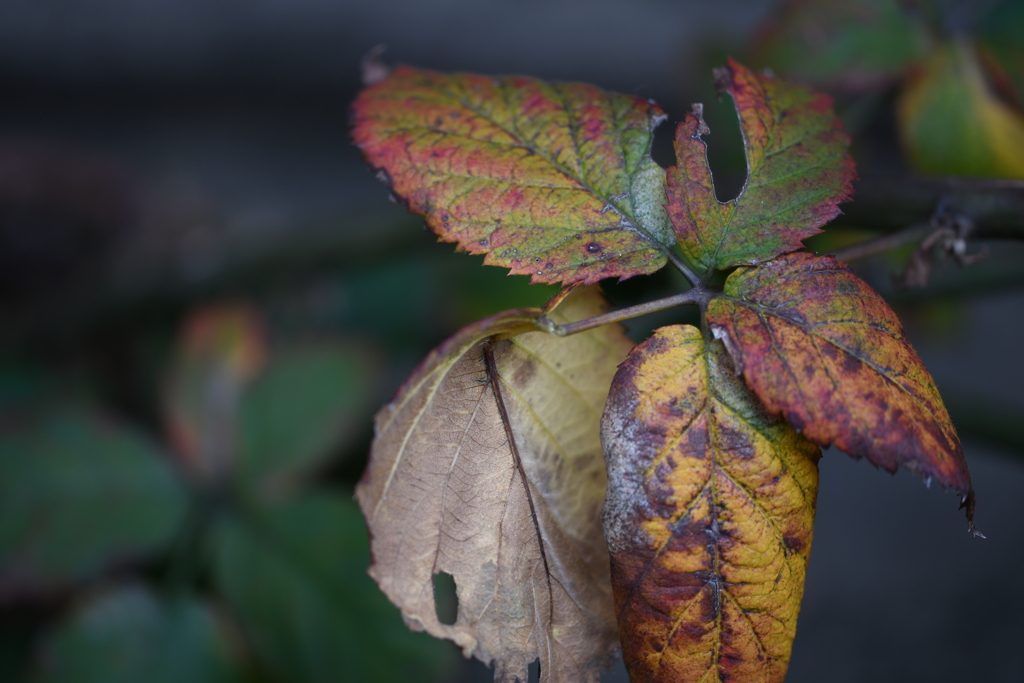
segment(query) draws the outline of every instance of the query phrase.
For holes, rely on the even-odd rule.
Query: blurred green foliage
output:
[[[897,132],[909,166],[920,173],[1024,179],[1024,37],[1024,4],[1017,0],[960,4],[946,0],[789,0],[761,29],[752,49],[751,60],[788,78],[805,81],[836,93],[847,124],[858,131],[872,118],[893,115],[889,105],[895,90]]]

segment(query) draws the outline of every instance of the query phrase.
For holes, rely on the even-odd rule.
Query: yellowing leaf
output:
[[[853,162],[847,153],[848,139],[832,110],[829,96],[751,71],[731,59],[727,66],[715,72],[717,88],[734,98],[744,140],[748,177],[738,197],[724,203],[717,200],[702,135],[709,133],[698,106],[677,128],[675,143],[678,165],[668,170],[666,190],[668,199],[667,210],[685,256],[693,263],[709,269],[761,262],[802,247],[801,240],[820,232],[819,228],[840,213],[837,204],[850,198],[855,174]]]
[[[1016,179],[1024,178],[1024,115],[998,99],[990,90],[972,45],[965,42],[955,42],[942,47],[909,82],[898,103],[898,120],[901,139],[910,159],[917,169],[924,173],[999,177]]]
[[[526,309],[498,315],[465,328],[430,354],[378,416],[370,463],[356,494],[371,531],[373,562],[369,572],[412,627],[455,642],[465,654],[495,665],[497,681],[527,680],[527,664],[539,657],[543,682],[595,681],[617,643],[608,575],[608,561],[599,520],[606,479],[599,438],[599,420],[612,375],[631,345],[617,325],[565,338],[539,332],[504,338],[531,329],[542,310]],[[603,311],[603,300],[594,289],[572,292],[550,317],[558,323],[594,315]],[[450,625],[438,619],[432,577],[445,572],[455,579],[458,601],[457,619]]]
[[[654,129],[665,117],[658,105],[636,97],[606,92],[590,85],[546,82],[524,77],[491,77],[469,74],[448,75],[400,66],[385,79],[364,90],[353,105],[354,138],[369,162],[414,212],[425,214],[428,226],[442,238],[474,254],[487,253],[485,263],[509,267],[514,274],[529,274],[533,282],[570,284],[654,272],[665,264],[664,249],[674,241],[663,206],[664,171],[648,156]]]
[[[615,602],[625,660],[632,680],[671,683],[686,681],[781,682],[785,676],[795,631],[811,542],[817,486],[818,449],[783,422],[771,420],[735,373],[720,341],[705,342],[699,330],[687,325],[659,329],[650,339],[634,348],[615,376],[601,428],[610,480],[603,518],[611,557]]]
[[[832,257],[798,253],[785,255],[758,268],[740,268],[727,279],[723,297],[711,300],[706,317],[716,337],[723,338],[737,366],[770,413],[781,414],[810,440],[821,445],[833,444],[853,457],[867,457],[870,462],[893,473],[901,465],[962,494],[969,521],[973,515],[973,489],[960,442],[931,376],[907,340],[899,320],[888,304],[850,269]]]

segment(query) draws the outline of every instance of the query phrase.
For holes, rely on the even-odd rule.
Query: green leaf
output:
[[[761,267],[738,269],[727,279],[723,297],[715,298],[708,305],[707,319],[714,335],[724,341],[736,365],[771,414],[780,414],[809,440],[823,446],[833,444],[855,458],[865,457],[873,464],[893,473],[900,465],[961,494],[970,521],[973,516],[973,490],[961,444],[932,378],[906,338],[900,321],[886,302],[844,264],[832,257],[798,253],[785,255]]]
[[[879,86],[899,78],[911,63],[925,55],[929,46],[929,37],[925,27],[912,10],[896,0],[790,0],[763,28],[758,43],[755,61],[788,78],[817,85],[862,89]]]
[[[220,683],[234,680],[226,654],[225,635],[212,610],[201,602],[186,598],[160,600],[144,588],[132,586],[121,588],[85,605],[57,628],[44,643],[41,669],[33,681],[37,683],[173,683]]]
[[[0,434],[0,584],[41,589],[90,576],[112,561],[146,556],[166,546],[183,520],[187,504],[186,493],[163,452],[145,436],[91,411],[78,409],[47,414]]]
[[[978,38],[985,65],[996,85],[1011,102],[1019,109],[1024,106],[1024,41],[1020,40],[1024,32],[1024,4],[1017,0],[1002,0],[992,8],[978,32]]]
[[[214,579],[253,648],[253,655],[282,681],[333,683],[340,680],[392,682],[402,680],[437,681],[453,662],[452,651],[424,634],[411,633],[403,626],[398,612],[377,589],[365,572],[369,561],[365,525],[354,503],[345,497],[317,494],[253,513],[246,519],[226,518],[217,533]]]
[[[549,83],[525,77],[491,77],[468,74],[448,75],[400,66],[382,81],[364,90],[353,105],[354,139],[368,161],[412,211],[426,215],[428,226],[442,238],[472,253],[487,253],[486,263],[509,267],[514,274],[529,274],[533,282],[569,284],[655,272],[666,263],[662,250],[671,243],[671,231],[661,211],[660,168],[648,157],[654,128],[666,117],[657,105],[636,97],[605,92],[593,86],[571,83]]]
[[[911,161],[919,171],[932,174],[978,176],[1024,179],[1024,115],[996,97],[981,68],[973,45],[964,40],[943,45],[912,78],[899,99],[897,112],[901,139]]]
[[[748,178],[738,197],[723,203],[717,200],[702,135],[709,133],[698,105],[677,128],[675,143],[678,165],[669,169],[667,186],[668,212],[685,257],[704,268],[722,269],[741,264],[754,264],[802,247],[801,240],[820,232],[819,228],[840,213],[837,204],[850,198],[855,174],[853,161],[847,153],[848,139],[832,110],[829,96],[763,75],[756,74],[730,59],[726,67],[716,71],[716,87],[734,97],[746,151]]]
[[[373,360],[364,350],[339,344],[324,344],[305,348],[284,349],[273,354],[265,370],[243,394],[239,414],[241,434],[241,476],[248,482],[261,488],[277,488],[321,465],[353,430],[376,397],[373,385]]]

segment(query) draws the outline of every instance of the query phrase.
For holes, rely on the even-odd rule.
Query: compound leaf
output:
[[[370,463],[356,494],[371,530],[373,562],[369,572],[414,629],[454,641],[467,655],[495,665],[496,681],[527,680],[527,664],[539,657],[542,681],[595,681],[617,643],[606,552],[599,520],[606,480],[599,436],[599,419],[614,369],[632,345],[617,325],[565,338],[539,332],[501,339],[527,328],[543,311],[527,309],[501,314],[464,329],[430,355],[378,416]],[[596,290],[576,290],[550,316],[558,323],[602,312],[603,300]],[[454,578],[458,600],[457,619],[449,625],[438,619],[432,577],[443,572]]]
[[[632,351],[615,376],[601,427],[610,480],[603,518],[612,562],[613,587],[624,655],[632,680],[658,682],[693,681],[782,682],[787,668],[799,611],[813,528],[819,450],[785,423],[771,420],[735,373],[721,341],[706,342],[699,331],[687,325],[662,328]]]
[[[772,414],[781,414],[810,440],[821,445],[834,444],[853,457],[862,457],[892,473],[901,465],[962,494],[969,521],[973,516],[973,491],[961,445],[932,378],[906,338],[898,318],[886,302],[844,264],[831,257],[794,252],[757,268],[740,268],[727,279],[723,298],[712,299],[708,307],[708,321],[715,336],[722,339],[752,389]]]
[[[665,118],[659,106],[636,97],[605,92],[591,85],[547,82],[525,77],[496,78],[469,74],[448,75],[400,66],[382,81],[364,90],[353,105],[354,139],[368,161],[412,211],[425,214],[428,226],[444,239],[474,254],[487,253],[485,263],[509,267],[512,273],[530,275],[533,282],[569,284],[655,272],[667,262],[661,250],[672,243],[672,231],[664,212],[664,171],[648,156],[654,127]]]
[[[830,96],[752,72],[731,59],[726,67],[715,72],[717,88],[732,95],[738,112],[746,153],[748,178],[738,197],[724,203],[717,201],[702,135],[709,132],[698,105],[678,126],[675,143],[678,165],[669,169],[666,188],[669,202],[666,207],[685,257],[704,268],[726,268],[739,264],[755,264],[802,247],[801,240],[820,232],[819,228],[839,214],[837,204],[850,198],[855,174],[853,161],[847,153],[849,140],[831,109]]]

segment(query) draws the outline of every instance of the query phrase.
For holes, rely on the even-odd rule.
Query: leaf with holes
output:
[[[464,329],[430,354],[378,416],[370,463],[356,493],[371,532],[373,563],[369,572],[413,628],[456,642],[465,654],[495,665],[497,681],[526,680],[527,664],[539,657],[543,682],[595,681],[617,643],[606,554],[599,519],[606,479],[599,437],[599,419],[614,370],[632,345],[617,325],[565,338],[538,331],[507,338],[530,328],[543,310],[525,309],[494,316]],[[549,316],[558,323],[601,313],[604,301],[596,290],[574,290]],[[458,600],[457,620],[447,625],[438,618],[432,577],[444,573],[454,578]]]
[[[709,133],[698,105],[677,128],[675,143],[678,165],[669,169],[667,181],[668,212],[684,255],[692,262],[708,269],[763,262],[783,253],[802,248],[801,240],[820,232],[819,228],[839,214],[838,203],[850,199],[855,176],[854,163],[847,153],[849,141],[839,120],[833,115],[829,96],[752,72],[731,59],[727,67],[715,71],[717,89],[731,95],[736,105],[745,144],[748,178],[738,197],[723,203],[717,200],[702,135]]]
[[[610,479],[603,520],[612,561],[612,580],[624,654],[633,681],[660,682],[691,681],[782,682],[787,668],[799,611],[811,541],[817,485],[818,449],[783,422],[771,420],[735,373],[720,341],[706,342],[696,327],[675,326],[659,329],[650,339],[634,348],[615,376],[601,428]]]
[[[667,262],[663,251],[674,241],[664,208],[664,172],[649,156],[653,130],[665,117],[658,105],[636,97],[605,92],[591,85],[547,82],[523,77],[495,78],[469,74],[448,75],[400,66],[384,79],[361,92],[353,106],[354,139],[368,161],[413,212],[425,214],[428,226],[444,239],[474,254],[487,253],[485,263],[509,267],[513,273],[530,275],[533,282],[569,284],[655,272]]]
[[[854,457],[867,457],[870,462],[892,473],[901,465],[960,493],[970,521],[973,517],[973,490],[960,442],[931,376],[907,340],[899,320],[886,302],[844,264],[831,257],[795,252],[757,268],[741,268],[728,277],[723,296],[710,301],[707,318],[716,337],[722,338],[749,385],[772,414],[780,414],[812,441],[821,445],[833,444]]]

